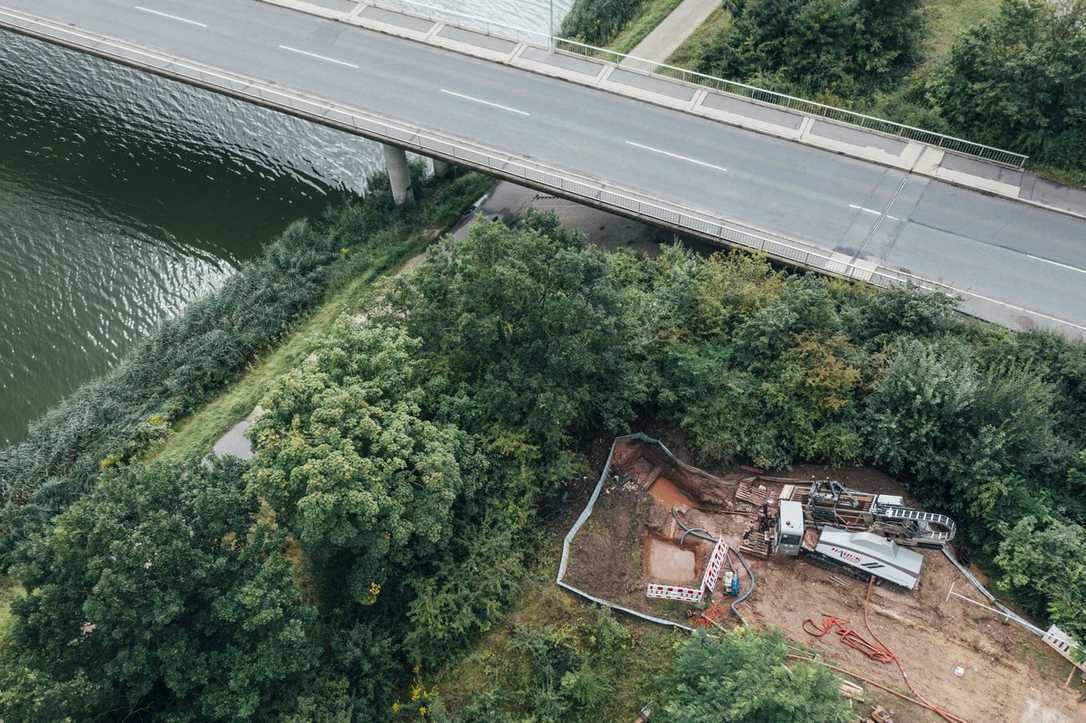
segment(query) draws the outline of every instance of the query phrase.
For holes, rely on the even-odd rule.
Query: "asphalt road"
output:
[[[970,305],[970,311],[1011,326],[1058,326],[1071,335],[1086,332],[1086,221],[705,119],[602,91],[250,0],[0,0],[1,5],[332,100],[608,181],[837,251],[990,297],[990,302]]]

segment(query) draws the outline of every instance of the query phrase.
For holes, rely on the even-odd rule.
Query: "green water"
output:
[[[262,109],[8,33],[0,32],[0,444],[24,438],[27,424],[81,384],[107,370],[163,320],[178,313],[189,301],[215,288],[291,220],[310,215],[360,189],[365,175],[378,169],[379,149],[374,144]]]

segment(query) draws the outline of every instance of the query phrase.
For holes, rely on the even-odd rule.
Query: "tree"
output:
[[[962,34],[928,84],[927,93],[929,101],[953,127],[987,142],[1016,148],[1038,159],[1068,167],[1086,168],[1086,3],[1081,0],[1060,3],[1004,0],[997,15]]]
[[[465,240],[445,239],[414,274],[399,278],[387,295],[386,323],[403,323],[411,336],[420,340],[419,354],[429,360],[437,380],[449,387],[442,409],[444,417],[487,440],[491,448],[537,465],[540,460],[565,474],[561,464],[568,442],[580,432],[623,429],[633,417],[633,405],[645,397],[644,352],[638,345],[639,334],[626,323],[623,292],[602,251],[585,247],[583,237],[561,230],[553,216],[530,216],[524,225],[514,230],[498,222],[477,224]]]
[[[827,723],[845,723],[854,717],[838,691],[838,680],[827,669],[808,663],[786,664],[788,650],[783,636],[777,631],[763,632],[742,628],[721,637],[710,638],[701,632],[680,648],[675,659],[671,699],[664,705],[660,719],[666,723],[805,723],[812,720]]]
[[[924,24],[920,0],[728,0],[725,5],[733,15],[732,26],[723,43],[703,53],[699,70],[728,78],[765,82],[776,89],[810,94],[828,92],[847,98],[868,93],[881,84],[904,73],[917,61]]]
[[[267,413],[252,427],[255,451],[250,477],[254,493],[264,498],[312,559],[328,592],[345,591],[355,602],[375,602],[391,565],[408,565],[448,545],[452,524],[450,510],[461,496],[470,496],[487,468],[484,460],[475,454],[470,438],[453,425],[434,422],[424,413],[426,368],[416,356],[420,344],[399,328],[344,319],[319,343],[307,362],[286,375],[270,390],[263,403]]]
[[[195,460],[179,468],[166,465],[130,469],[107,476],[91,494],[60,515],[51,531],[20,546],[16,573],[31,594],[13,603],[14,622],[0,672],[0,716],[9,720],[44,720],[143,717],[174,721],[241,720],[271,716],[283,702],[285,692],[316,664],[320,649],[306,637],[316,612],[300,600],[292,584],[290,564],[282,553],[285,535],[257,518],[260,502],[244,490],[240,463]]]
[[[1018,522],[1001,543],[995,562],[1005,573],[1000,585],[1029,603],[1035,612],[1043,612],[1067,633],[1076,637],[1080,643],[1086,645],[1086,620],[1081,612],[1086,608],[1086,527],[1050,517],[1027,516]]]
[[[943,483],[952,465],[959,457],[963,439],[974,430],[962,423],[969,419],[976,400],[979,383],[975,366],[965,351],[957,346],[942,347],[915,340],[906,340],[892,351],[880,379],[867,399],[868,436],[872,458],[894,474],[908,473],[922,481]]]

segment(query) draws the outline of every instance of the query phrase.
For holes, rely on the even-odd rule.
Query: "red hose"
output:
[[[876,579],[870,577],[864,604],[864,620],[867,631],[879,646],[888,653],[896,664],[907,686],[914,696],[930,710],[951,723],[968,723],[967,720],[942,707],[932,704],[919,693],[911,682],[899,659],[878,637],[871,628],[869,621],[869,599]]]

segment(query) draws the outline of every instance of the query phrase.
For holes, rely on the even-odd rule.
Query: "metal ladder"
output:
[[[956,532],[956,524],[949,516],[903,507],[885,505],[878,508],[877,517],[888,519],[930,523],[928,534],[914,538],[914,542],[930,542],[942,545],[952,540]],[[932,524],[942,526],[946,531],[944,532],[930,529]]]

